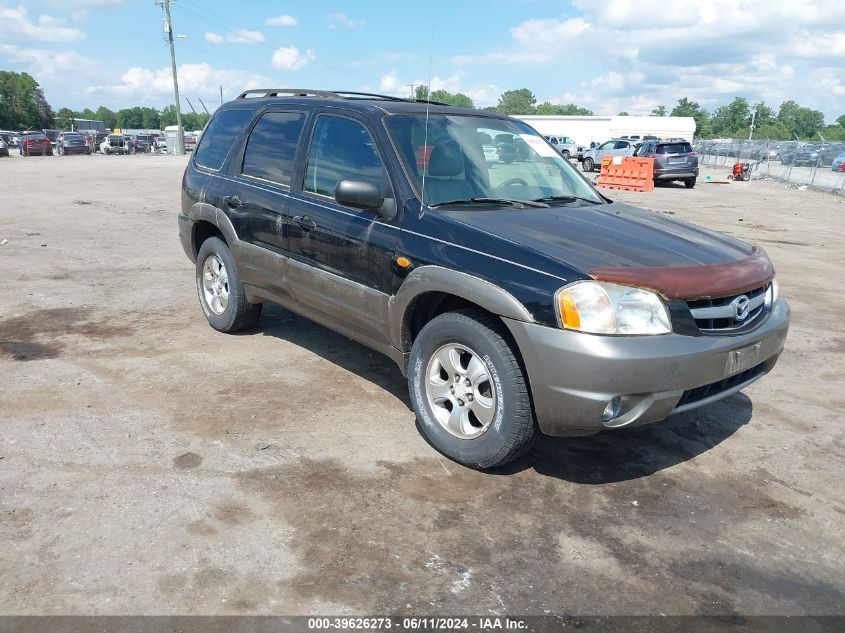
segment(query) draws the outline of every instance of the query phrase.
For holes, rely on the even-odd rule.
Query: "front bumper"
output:
[[[738,336],[687,336],[676,334],[649,336],[597,336],[503,318],[521,352],[529,378],[535,411],[541,429],[548,435],[583,435],[607,429],[636,426],[662,420],[674,413],[704,405],[730,395],[750,384],[772,369],[783,348],[789,325],[790,311],[788,304],[781,298],[761,324],[752,331]],[[607,422],[602,422],[602,414],[608,402],[617,396],[622,404],[618,416]],[[743,358],[753,355],[753,366],[737,366],[738,350],[745,350]]]

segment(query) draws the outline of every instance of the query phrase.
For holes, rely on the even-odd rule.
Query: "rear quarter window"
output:
[[[252,118],[254,111],[238,109],[222,111],[215,114],[202,136],[199,144],[194,153],[194,160],[198,165],[218,171],[222,166],[235,140]]]

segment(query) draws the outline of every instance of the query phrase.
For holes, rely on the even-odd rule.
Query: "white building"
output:
[[[543,135],[552,136],[568,136],[578,144],[588,147],[592,141],[598,143],[614,138],[635,135],[652,135],[661,138],[683,138],[691,142],[695,134],[696,126],[693,117],[623,116],[568,116],[546,115],[515,115],[514,117],[526,122]]]

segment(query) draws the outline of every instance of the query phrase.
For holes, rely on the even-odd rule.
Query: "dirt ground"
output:
[[[389,360],[280,308],[268,308],[255,331],[233,336],[216,333],[205,323],[196,298],[192,265],[180,250],[176,221],[184,158],[159,156],[0,159],[0,272],[0,465],[0,614],[374,614],[845,614],[843,439],[845,198],[766,182],[661,187],[649,194],[625,193],[614,196],[761,244],[773,259],[794,317],[785,352],[774,372],[739,395],[648,427],[574,439],[545,438],[527,458],[500,473],[484,474],[462,468],[435,453],[418,435],[400,372]]]

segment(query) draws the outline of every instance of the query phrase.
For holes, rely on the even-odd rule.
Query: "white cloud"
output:
[[[671,108],[680,96],[687,96],[712,109],[737,95],[756,101],[762,99],[775,108],[784,99],[794,99],[834,116],[841,112],[840,78],[845,76],[845,4],[840,0],[712,0],[706,3],[695,0],[640,0],[633,2],[626,0],[574,0],[575,14],[559,19],[527,19],[510,29],[511,41],[500,48],[452,58],[458,68],[470,68],[479,77],[479,65],[493,70],[502,64],[549,69],[559,76],[562,65],[578,63],[581,69],[600,66],[593,79],[578,81],[575,101],[601,114],[648,109],[660,104]],[[822,81],[813,81],[813,74],[820,64],[831,67]],[[541,101],[548,97],[538,94]]]
[[[5,41],[28,43],[33,41],[44,42],[70,42],[85,39],[85,33],[78,29],[64,26],[63,21],[50,15],[40,15],[35,22],[30,20],[27,9],[23,7],[11,8],[0,6],[0,22],[3,26],[3,37]]]
[[[213,32],[206,32],[204,37],[207,42],[217,45],[222,44],[226,39],[222,36]]]
[[[269,18],[264,23],[269,26],[279,26],[292,27],[298,25],[298,21],[293,17],[289,15],[280,15],[280,16]]]
[[[71,71],[78,73],[84,69],[94,67],[96,62],[73,51],[57,51],[29,48],[24,48],[9,44],[0,46],[0,56],[7,58],[20,65],[37,78],[49,77],[56,74]]]
[[[159,69],[152,69],[136,66],[128,69],[117,82],[101,85],[89,86],[84,92],[89,95],[119,98],[124,102],[158,103],[163,96],[172,97],[173,86],[170,66]],[[228,92],[232,92],[269,85],[272,80],[261,75],[249,74],[239,70],[218,69],[206,63],[184,64],[178,67],[179,88],[182,94],[189,97],[198,96],[218,97],[221,84]]]
[[[327,16],[326,20],[330,29],[342,28],[347,29],[354,29],[359,28],[364,25],[364,21],[351,19],[345,12],[337,12]]]
[[[295,46],[279,47],[273,54],[271,63],[274,68],[282,70],[297,70],[303,68],[316,58],[315,52],[312,49],[302,52]]]
[[[267,40],[262,32],[257,30],[239,29],[230,33],[226,37],[227,41],[234,43],[253,44],[263,43]]]

